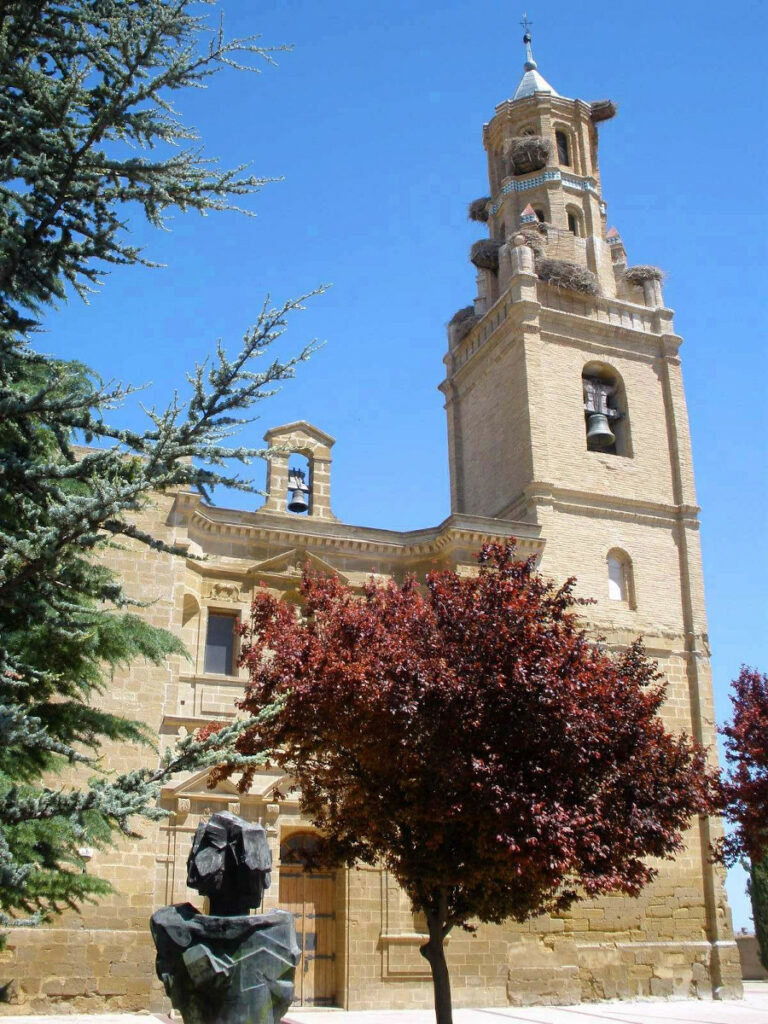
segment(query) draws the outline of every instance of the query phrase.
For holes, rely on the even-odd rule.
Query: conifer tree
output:
[[[256,368],[255,361],[284,330],[287,316],[300,302],[262,310],[234,357],[220,346],[213,360],[188,376],[190,399],[151,413],[146,431],[125,429],[109,422],[108,414],[132,389],[104,383],[86,366],[45,356],[34,346],[36,329],[50,310],[72,290],[83,295],[96,286],[105,265],[148,263],[123,227],[128,203],[159,227],[167,210],[226,210],[265,183],[240,169],[220,170],[193,148],[196,134],[176,117],[170,102],[174,91],[203,85],[219,68],[254,69],[273,56],[253,38],[227,42],[220,30],[209,31],[205,15],[216,0],[4,0],[0,5],[0,924],[32,922],[105,891],[107,884],[86,874],[77,847],[107,842],[115,829],[132,835],[132,815],[156,816],[156,788],[171,770],[206,764],[239,727],[201,742],[191,739],[157,767],[120,776],[98,775],[100,745],[107,740],[148,741],[142,725],[99,710],[96,697],[112,669],[142,657],[156,663],[183,651],[178,639],[145,623],[100,557],[114,543],[141,543],[172,553],[161,541],[137,529],[133,517],[155,492],[194,487],[206,494],[219,485],[246,489],[231,461],[246,462],[259,452],[232,443],[231,437],[257,403],[309,353]],[[97,775],[81,789],[52,788],[51,772],[80,763]]]

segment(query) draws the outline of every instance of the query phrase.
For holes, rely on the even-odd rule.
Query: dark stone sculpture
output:
[[[214,814],[209,821],[198,825],[187,863],[187,885],[210,899],[210,915],[230,916],[246,914],[261,904],[263,893],[271,884],[271,854],[264,829],[261,825],[250,823],[228,812]]]
[[[301,953],[296,943],[293,915],[283,910],[252,916],[248,912],[261,904],[263,892],[270,884],[271,856],[264,829],[226,812],[216,814],[198,826],[187,864],[187,884],[209,898],[211,913],[206,916],[187,903],[162,908],[152,916],[150,927],[157,951],[156,970],[174,1007],[180,1010],[185,1024],[277,1024],[293,999],[293,977]]]

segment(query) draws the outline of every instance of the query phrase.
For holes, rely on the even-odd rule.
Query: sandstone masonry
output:
[[[151,726],[162,749],[211,719],[230,719],[245,682],[233,650],[214,646],[224,620],[246,615],[256,585],[298,603],[298,581],[305,562],[359,587],[372,572],[398,579],[437,566],[467,568],[482,542],[517,537],[521,556],[537,555],[543,572],[560,581],[575,574],[580,594],[596,599],[587,614],[590,626],[617,650],[641,633],[668,680],[667,721],[713,747],[715,738],[697,514],[686,409],[673,318],[652,267],[629,272],[618,232],[608,231],[597,163],[597,125],[615,112],[609,102],[591,103],[560,97],[538,72],[528,44],[525,73],[513,99],[500,104],[482,133],[488,157],[490,195],[483,212],[498,259],[478,270],[478,298],[450,328],[444,382],[451,476],[451,515],[437,527],[405,533],[341,524],[331,511],[332,437],[302,421],[271,429],[266,441],[308,459],[312,502],[306,517],[287,511],[288,456],[271,460],[266,503],[255,513],[209,507],[194,493],[160,496],[139,525],[197,557],[172,557],[131,545],[109,557],[132,595],[147,601],[147,617],[182,636],[192,658],[157,668],[138,665],[115,677],[103,704]],[[204,773],[176,779],[162,791],[167,820],[143,827],[144,839],[94,856],[91,869],[112,881],[116,895],[43,929],[13,932],[1,957],[4,977],[14,977],[8,1013],[168,1009],[155,973],[147,919],[160,905],[198,898],[185,888],[185,860],[200,818],[225,807],[266,825],[276,867],[265,908],[281,903],[294,908],[304,947],[300,1001],[356,1009],[430,1007],[433,995],[426,963],[417,951],[426,929],[386,870],[367,869],[308,875],[291,862],[292,844],[312,840],[287,779],[265,769],[246,797],[226,783],[210,791]],[[740,969],[720,870],[709,863],[708,848],[720,824],[702,819],[691,830],[684,854],[659,866],[658,880],[636,900],[615,896],[581,903],[565,914],[450,935],[447,949],[455,1006],[572,1002],[616,997],[733,995],[740,992]],[[533,136],[548,141],[551,152],[542,166],[523,170],[513,157]],[[121,744],[109,751],[110,764],[121,770],[153,761],[152,752]],[[225,671],[214,671],[208,659],[223,652]]]

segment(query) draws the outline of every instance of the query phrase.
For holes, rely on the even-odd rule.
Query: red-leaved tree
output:
[[[752,905],[754,925],[763,964],[768,968],[768,676],[743,665],[739,677],[734,680],[732,698],[733,720],[719,731],[725,738],[725,757],[728,767],[722,779],[722,800],[726,817],[734,829],[724,839],[721,852],[726,863],[731,864],[743,858],[749,860],[749,889]]]
[[[487,546],[476,578],[447,571],[431,572],[423,589],[411,578],[402,584],[370,582],[360,595],[334,578],[303,575],[304,616],[265,593],[255,599],[243,649],[251,680],[242,708],[255,715],[271,705],[273,711],[238,738],[240,753],[272,752],[272,760],[296,778],[303,809],[325,838],[321,856],[328,863],[386,865],[426,919],[430,938],[420,949],[432,970],[438,1024],[451,1024],[450,984],[443,943],[451,929],[556,911],[581,898],[612,891],[636,895],[655,873],[644,857],[668,858],[681,848],[690,817],[706,809],[711,782],[702,752],[684,737],[667,733],[658,715],[665,690],[638,642],[614,660],[584,634],[573,613],[572,581],[559,589],[539,576],[532,561],[514,561],[512,547]]]
[[[723,843],[726,862],[732,863],[740,857],[748,857],[753,864],[761,861],[768,852],[768,676],[743,665],[739,677],[733,681],[732,703],[734,720],[720,730],[725,739],[725,758],[729,768],[723,779],[723,793],[726,817],[735,827]]]

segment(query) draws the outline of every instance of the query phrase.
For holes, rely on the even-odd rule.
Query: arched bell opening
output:
[[[305,515],[320,519],[335,520],[331,507],[331,450],[334,444],[334,438],[313,425],[302,420],[272,428],[265,433],[264,438],[268,445],[267,499],[262,509],[266,512],[293,515]]]
[[[299,515],[312,513],[312,461],[308,456],[301,453],[292,452],[289,458],[286,503],[286,511]]]
[[[632,456],[631,446],[630,427],[626,394],[622,378],[613,368],[604,363],[590,362],[582,370],[583,403],[585,424],[586,446],[589,451],[622,456]]]

